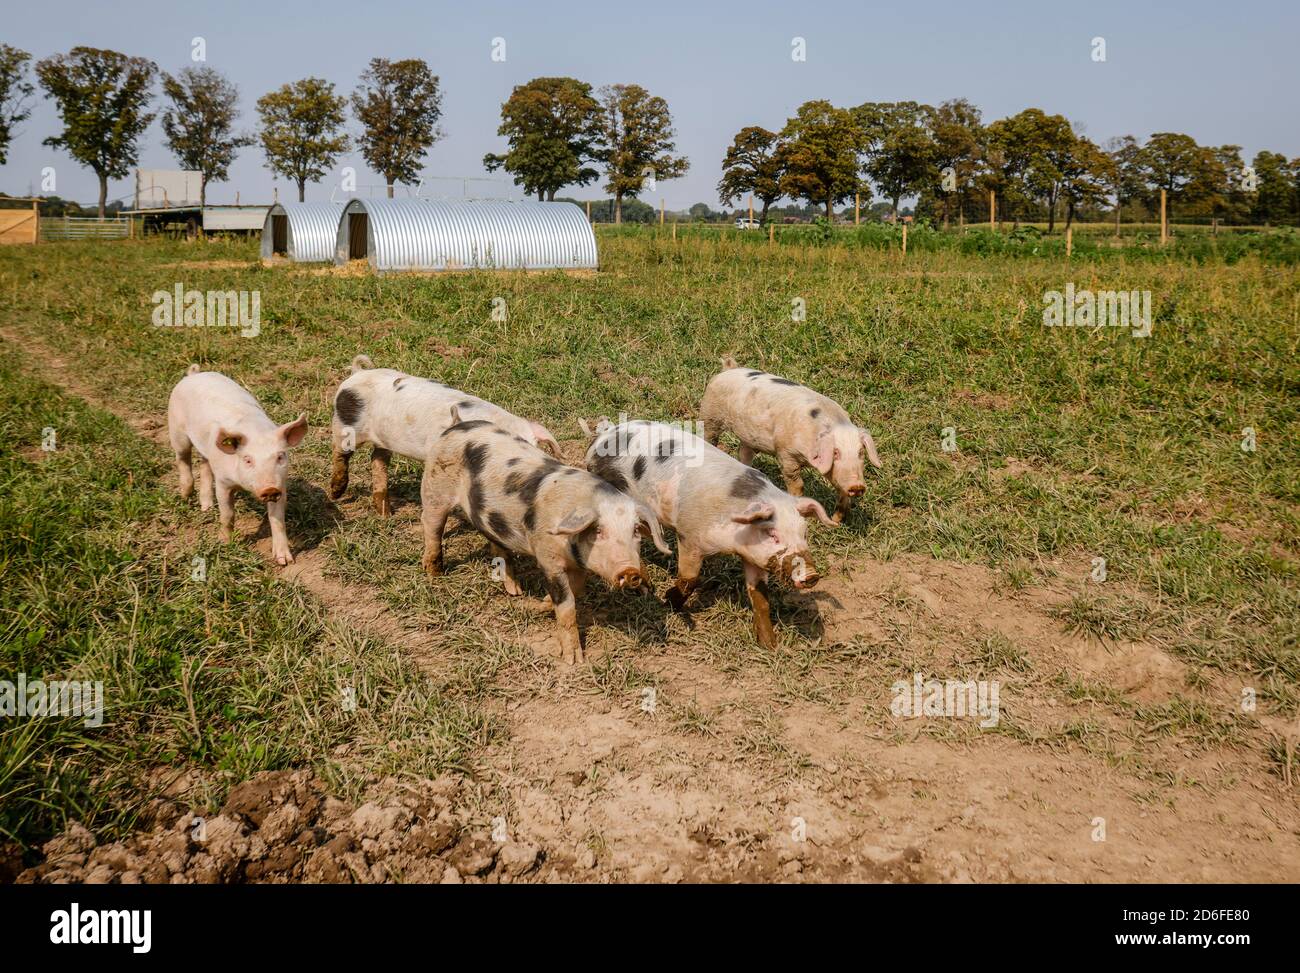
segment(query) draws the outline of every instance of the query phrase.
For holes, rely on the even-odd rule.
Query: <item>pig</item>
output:
[[[773,575],[787,579],[798,589],[810,589],[820,580],[807,543],[805,518],[815,517],[824,524],[833,525],[824,508],[812,498],[797,498],[779,489],[759,471],[744,464],[690,432],[664,423],[635,420],[614,424],[601,423],[586,455],[587,469],[647,506],[664,525],[674,527],[678,537],[677,580],[665,595],[668,606],[679,613],[698,584],[703,559],[714,554],[736,554],[742,559],[749,598],[753,609],[753,631],[758,644],[770,649],[776,642],[770,614],[768,580]]]
[[[199,365],[193,364],[171,393],[168,410],[168,429],[180,482],[180,497],[189,498],[194,487],[193,452],[197,450],[201,463],[199,474],[200,507],[204,512],[212,508],[214,495],[220,516],[220,539],[230,541],[234,514],[233,490],[240,487],[265,504],[271,529],[273,558],[281,567],[293,562],[285,526],[287,498],[288,450],[301,444],[308,427],[305,412],[292,422],[277,426],[266,414],[252,394],[222,373],[201,371]]]
[[[423,461],[435,441],[449,426],[450,407],[454,405],[466,418],[489,420],[534,445],[539,443],[559,455],[558,443],[545,427],[512,414],[490,402],[434,381],[389,369],[376,369],[368,357],[360,354],[353,359],[350,376],[341,383],[335,395],[331,432],[333,446],[332,469],[329,496],[337,501],[349,485],[349,461],[354,450],[363,443],[372,443],[372,504],[381,517],[391,513],[388,497],[388,464],[393,453]]]
[[[431,579],[442,573],[442,537],[447,516],[456,508],[488,539],[493,558],[502,558],[504,590],[513,597],[522,593],[514,574],[512,554],[531,554],[542,572],[555,616],[564,660],[570,664],[586,661],[577,622],[576,599],[583,594],[588,573],[596,574],[612,588],[634,592],[648,586],[640,557],[640,538],[649,537],[660,551],[669,553],[658,520],[650,509],[591,473],[558,462],[511,429],[482,418],[462,418],[457,405],[449,409],[447,427],[435,439],[426,460],[421,486],[422,520],[425,544],[422,566]],[[471,417],[482,410],[471,408]]]
[[[849,511],[853,500],[865,492],[863,457],[875,468],[882,467],[872,436],[866,429],[856,426],[846,411],[831,399],[795,382],[754,369],[740,368],[730,356],[721,360],[724,370],[710,379],[699,411],[704,437],[715,446],[722,432],[731,431],[741,442],[740,461],[751,466],[755,452],[776,456],[789,494],[801,497],[803,490],[802,468],[810,467],[829,478],[839,497],[833,519],[840,524]]]

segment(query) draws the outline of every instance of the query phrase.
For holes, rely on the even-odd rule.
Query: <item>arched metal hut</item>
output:
[[[597,254],[594,234],[581,209],[571,203],[491,201],[439,201],[417,198],[399,199],[352,199],[347,203],[338,222],[334,262],[338,265],[364,258],[375,271],[434,271],[468,269],[509,269],[596,268]]]
[[[295,262],[327,262],[333,260],[339,217],[345,202],[341,200],[337,202],[275,204],[268,211],[261,235],[261,256],[264,261],[282,255]]]

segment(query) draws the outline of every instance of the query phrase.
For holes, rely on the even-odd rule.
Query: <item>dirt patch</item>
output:
[[[502,829],[495,835],[474,829],[459,801],[462,783],[453,777],[415,783],[383,782],[357,807],[328,796],[319,780],[302,770],[265,772],[232,789],[217,815],[205,818],[189,810],[181,800],[161,799],[151,809],[153,826],[122,841],[99,844],[91,833],[76,823],[43,847],[44,861],[16,876],[17,883],[177,884],[327,882],[332,883],[502,883],[536,881],[556,872],[556,865],[538,845],[510,840]]]

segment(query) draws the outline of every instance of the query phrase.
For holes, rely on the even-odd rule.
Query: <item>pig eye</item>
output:
[[[780,543],[780,539],[779,535],[777,531],[773,529],[767,532],[768,538],[772,541],[776,543]]]
[[[280,452],[277,456],[277,462],[281,463],[285,462],[286,458],[286,454],[284,452]]]

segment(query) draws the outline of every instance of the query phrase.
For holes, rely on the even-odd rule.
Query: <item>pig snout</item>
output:
[[[865,486],[861,484],[855,484],[845,488],[845,493],[851,497],[857,498],[862,496],[865,492]]]
[[[643,575],[637,569],[631,568],[627,568],[617,573],[615,580],[615,584],[620,590],[631,591],[639,590],[645,583]]]
[[[805,555],[794,555],[785,562],[785,573],[795,588],[802,590],[814,587],[820,581],[820,576],[815,566]]]
[[[281,489],[277,487],[267,487],[258,491],[257,495],[259,499],[265,503],[273,503],[279,500],[282,495]]]

